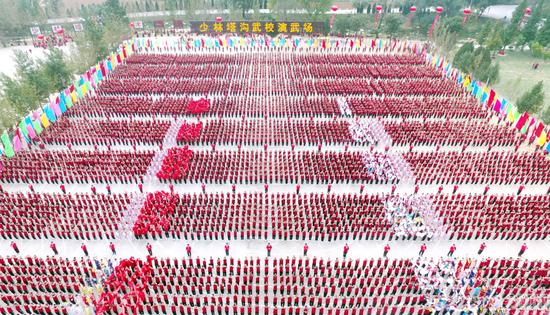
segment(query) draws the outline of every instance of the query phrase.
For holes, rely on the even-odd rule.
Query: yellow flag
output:
[[[469,76],[466,76],[466,78],[463,83],[463,87],[468,87],[470,84],[470,80]]]
[[[85,84],[81,86],[83,96],[84,95],[86,95],[87,91],[86,85]]]
[[[541,145],[541,147],[546,144],[547,140],[547,134],[545,130],[543,130],[539,138],[539,142],[538,143],[540,147]]]
[[[73,101],[73,105],[74,104],[78,102],[78,98],[76,92],[75,93],[74,91],[70,93],[72,101]]]
[[[514,114],[512,109],[508,114],[508,118],[507,116],[508,121],[513,123],[515,120]]]
[[[42,125],[44,128],[48,128],[50,125],[50,123],[45,113],[43,113],[40,118],[41,120]]]

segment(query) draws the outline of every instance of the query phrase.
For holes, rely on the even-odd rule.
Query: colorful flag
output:
[[[4,148],[5,155],[9,158],[13,157],[15,154],[14,150],[13,149],[12,144],[6,131],[4,131],[4,132],[1,137],[1,138]]]
[[[524,112],[518,120],[516,125],[516,129],[520,130],[525,126],[527,121],[529,117],[529,114],[526,112]]]
[[[544,129],[544,124],[541,122],[539,122],[539,123],[534,132],[534,133],[536,137],[540,137],[542,132]]]
[[[51,125],[50,124],[48,117],[46,113],[43,113],[40,118],[42,126],[45,128],[47,128]]]
[[[20,140],[19,135],[16,134],[13,139],[13,148],[15,152],[18,152],[22,150],[22,146],[21,139]]]
[[[43,130],[41,125],[39,121],[37,120],[36,120],[32,122],[33,126],[34,129],[37,135],[40,135],[41,134]]]
[[[539,138],[538,145],[542,147],[546,143],[547,139],[547,134],[545,130],[543,130],[542,129],[541,134]]]
[[[493,110],[500,113],[501,107],[501,103],[499,99],[497,99],[493,108]]]
[[[492,105],[495,97],[495,93],[496,94],[494,90],[492,88],[489,93],[489,97],[487,107],[488,105],[488,107]]]
[[[67,111],[65,96],[63,92],[62,91],[59,95],[60,102],[59,103],[59,107],[62,115],[63,114]]]
[[[29,137],[32,139],[36,138],[37,135],[36,134],[35,130],[34,130],[32,125],[26,125],[26,127]]]

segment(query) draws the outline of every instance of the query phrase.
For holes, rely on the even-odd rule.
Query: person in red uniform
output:
[[[58,255],[58,251],[55,243],[51,242],[50,244],[50,248],[51,248],[55,255]]]
[[[143,186],[140,182],[140,184],[138,184],[138,188],[141,193],[143,193]]]
[[[303,248],[303,255],[306,256],[307,256],[308,250],[309,248],[306,242]]]
[[[343,256],[344,260],[346,258],[349,251],[349,247],[347,243],[346,243],[343,250]]]
[[[449,257],[453,256],[454,252],[456,251],[456,247],[455,244],[452,244],[449,250],[448,255]]]
[[[267,193],[268,193],[268,188],[269,188],[268,184],[264,184],[264,192]]]
[[[86,256],[88,256],[88,251],[86,245],[83,243],[82,242],[81,248],[85,255]]]
[[[327,193],[330,193],[331,191],[332,185],[329,183],[327,186]]]
[[[270,257],[272,248],[272,245],[268,242],[267,246],[266,247],[267,252],[267,256]]]
[[[111,189],[110,185],[106,185],[106,188],[108,195],[111,195]]]
[[[300,194],[300,186],[298,183],[296,186],[296,194]]]
[[[65,185],[61,184],[60,187],[61,190],[63,194],[66,194],[66,190]]]
[[[365,185],[363,184],[361,184],[360,189],[360,193],[361,195],[364,191]]]
[[[232,184],[232,193],[236,193],[236,185],[234,184]]]
[[[191,244],[187,244],[185,249],[186,249],[187,256],[190,257],[192,256],[192,249],[190,245]]]
[[[453,194],[455,194],[458,190],[458,185],[454,185],[453,190]]]
[[[520,257],[524,254],[528,247],[527,247],[526,243],[523,243],[523,244],[520,249],[518,256]]]
[[[116,251],[115,246],[111,241],[109,245],[111,251],[113,255],[116,255]]]
[[[390,249],[389,243],[388,245],[387,243],[384,247],[383,257],[386,258],[387,258],[387,254],[389,253]]]
[[[229,256],[229,251],[230,247],[228,243],[226,243],[224,247],[225,251],[225,255],[228,256]]]
[[[520,195],[525,188],[525,187],[524,185],[520,185],[517,192],[517,195]]]
[[[426,244],[424,243],[423,243],[420,248],[420,250],[419,255],[422,256],[423,256],[427,248]]]
[[[19,249],[16,243],[12,241],[11,244],[11,246],[15,252],[16,253],[18,254],[19,253]]]
[[[485,250],[486,246],[485,242],[483,242],[480,246],[479,250],[478,251],[478,255],[481,255],[484,250]]]
[[[206,192],[206,187],[205,183],[202,183],[201,187],[202,189],[202,193],[205,194]]]
[[[152,245],[149,243],[146,244],[146,248],[147,250],[149,255],[152,256]]]
[[[96,187],[95,186],[91,186],[91,190],[94,195],[96,194]]]
[[[483,194],[485,195],[489,192],[490,188],[490,186],[486,186],[484,190],[484,193]]]

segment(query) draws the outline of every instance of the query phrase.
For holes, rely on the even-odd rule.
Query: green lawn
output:
[[[515,103],[522,94],[538,82],[542,80],[544,82],[545,100],[545,105],[550,107],[550,62],[540,59],[536,59],[532,57],[529,51],[523,52],[507,52],[506,56],[496,56],[497,60],[500,64],[500,79],[499,83],[493,86],[496,91],[507,99]],[[532,64],[537,62],[540,64],[537,70],[532,70]]]

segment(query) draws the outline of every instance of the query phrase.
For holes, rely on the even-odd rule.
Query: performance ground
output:
[[[314,49],[234,48],[136,51],[95,90],[40,136],[39,143],[9,159],[2,157],[0,205],[1,235],[0,314],[26,313],[115,314],[132,310],[149,314],[314,314],[418,314],[438,311],[503,314],[524,311],[547,315],[550,308],[550,246],[548,239],[550,216],[550,159],[522,140],[517,132],[424,59],[424,55],[399,43],[385,47]],[[183,265],[188,243],[198,264]],[[165,263],[162,258],[178,259],[180,267]],[[325,269],[312,258],[333,262]],[[231,260],[223,263],[227,243]],[[265,260],[269,243],[272,247],[269,260]],[[307,262],[303,252],[306,242],[308,247]],[[330,283],[317,283],[328,276]],[[418,255],[424,243],[426,253]]]

